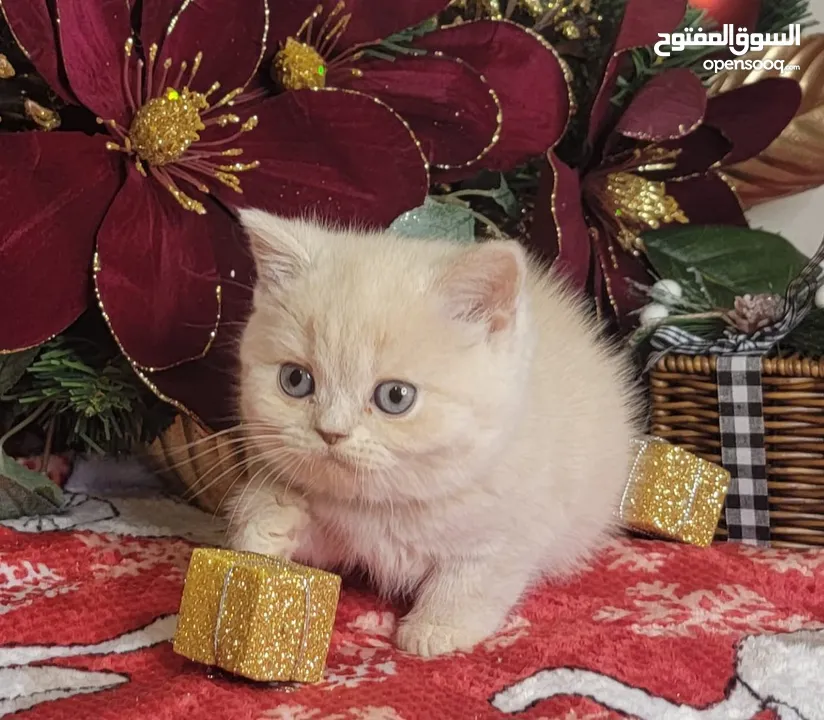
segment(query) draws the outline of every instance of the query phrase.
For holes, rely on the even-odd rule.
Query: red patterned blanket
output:
[[[824,719],[824,551],[759,550],[722,544],[709,550],[637,539],[616,541],[586,570],[568,583],[538,587],[498,635],[470,654],[426,660],[399,654],[391,644],[396,610],[377,601],[368,591],[350,587],[343,591],[325,681],[314,687],[268,686],[237,680],[175,656],[170,643],[189,555],[194,544],[219,543],[221,532],[207,515],[171,499],[98,500],[75,494],[69,514],[12,521],[0,526],[0,715],[29,720],[208,720],[439,720],[443,719],[602,720],[631,717],[647,720]]]

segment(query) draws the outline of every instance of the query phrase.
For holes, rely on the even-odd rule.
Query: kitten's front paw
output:
[[[422,657],[432,657],[458,651],[470,652],[477,644],[486,638],[487,632],[467,626],[451,626],[428,621],[424,618],[416,618],[402,621],[398,629],[396,642],[399,649]]]
[[[301,507],[290,505],[268,506],[265,511],[248,513],[232,526],[229,533],[229,547],[235,550],[244,551],[290,559],[300,545],[299,533],[307,526],[309,518]]]

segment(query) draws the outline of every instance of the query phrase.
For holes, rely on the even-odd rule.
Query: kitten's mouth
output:
[[[326,460],[330,461],[334,464],[350,470],[355,468],[355,462],[347,455],[330,447],[323,455]]]

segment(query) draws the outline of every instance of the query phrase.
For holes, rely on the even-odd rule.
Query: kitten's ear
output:
[[[479,244],[460,254],[449,266],[443,278],[443,289],[447,302],[447,310],[453,318],[489,324],[490,333],[506,329],[514,319],[527,273],[527,261],[524,249],[516,241],[490,241]]]
[[[255,261],[258,277],[280,284],[285,280],[298,274],[309,266],[310,258],[306,243],[306,233],[301,231],[301,222],[282,218],[257,209],[243,209],[238,211],[240,220],[245,229],[250,241],[250,248]]]

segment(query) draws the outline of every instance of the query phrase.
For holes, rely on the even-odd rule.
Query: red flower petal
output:
[[[667,183],[667,192],[675,198],[691,224],[713,225],[717,224],[726,225],[746,226],[747,222],[739,201],[731,185],[714,171],[699,177]]]
[[[730,165],[753,157],[769,146],[793,118],[801,102],[801,90],[797,81],[787,78],[768,78],[710,98],[707,109],[705,123],[721,131],[733,144],[733,149],[724,160],[724,165]]]
[[[638,289],[637,284],[646,285],[651,284],[651,277],[644,260],[622,250],[617,243],[613,241],[613,252],[610,251],[609,241],[602,236],[595,244],[597,259],[594,276],[596,304],[600,313],[615,320],[620,331],[627,332],[638,324],[637,316],[632,314],[648,303],[648,298]]]
[[[692,72],[684,67],[661,73],[648,82],[635,96],[618,121],[616,131],[625,136],[641,140],[656,142],[681,138],[696,129],[703,119],[707,105],[706,92],[700,79]]]
[[[730,152],[732,145],[719,131],[706,125],[702,125],[690,134],[673,142],[663,143],[664,147],[676,149],[680,151],[675,161],[675,168],[671,170],[648,174],[651,179],[676,179],[692,175],[705,173],[715,164],[719,162]]]
[[[89,293],[89,281],[95,234],[119,186],[118,157],[105,150],[104,139],[73,132],[45,133],[0,134],[0,208],[0,349],[8,351],[36,345],[66,328],[86,309]]]
[[[440,51],[449,56],[461,58],[483,75],[498,95],[503,115],[501,138],[479,165],[484,168],[496,170],[509,170],[531,157],[543,153],[560,139],[568,122],[571,104],[570,92],[561,61],[552,48],[539,36],[509,22],[485,20],[449,27],[425,36],[416,41],[416,46],[432,51]],[[457,179],[458,174],[449,172],[448,179]],[[472,173],[462,172],[460,178]]]
[[[160,48],[171,20],[176,16],[186,0],[142,0],[140,39],[143,47],[148,48],[154,43]]]
[[[200,92],[206,92],[214,82],[220,82],[220,90],[212,99],[217,99],[229,91],[246,86],[254,75],[263,56],[269,18],[266,0],[199,0],[189,3],[181,0],[179,9],[169,21],[175,23],[166,34],[157,62],[156,82],[160,82],[163,62],[170,58],[175,69],[185,60],[190,69],[198,51],[203,53],[201,64],[196,76],[190,87]],[[149,31],[154,37],[159,33],[153,24]],[[161,7],[168,7],[168,0],[160,0]],[[189,75],[188,70],[184,77],[184,85]]]
[[[404,118],[423,145],[425,153],[431,162],[440,166],[462,166],[475,162],[493,147],[499,128],[500,107],[490,87],[476,71],[459,60],[434,55],[397,57],[394,61],[375,60],[359,61],[356,66],[364,73],[361,77],[355,77],[345,69],[330,71],[330,84],[336,87],[347,87],[369,94],[383,101]]]
[[[243,162],[260,161],[261,167],[242,175],[242,196],[224,189],[220,195],[229,206],[257,207],[288,216],[316,213],[339,221],[382,226],[391,223],[398,215],[422,203],[428,188],[428,176],[424,159],[407,126],[390,110],[374,98],[349,90],[326,89],[290,92],[264,101],[256,108],[260,126],[236,142],[244,149]]]
[[[144,178],[131,167],[125,185],[113,203],[99,232],[97,245],[100,264],[95,279],[102,306],[109,319],[112,331],[127,356],[141,367],[162,368],[178,364],[199,356],[209,347],[220,309],[217,294],[218,280],[212,248],[227,233],[232,221],[229,216],[213,203],[209,203],[211,211],[204,217],[183,209],[166,189],[153,179]]]
[[[254,264],[248,250],[245,234],[238,223],[232,223],[214,246],[215,255],[222,282],[222,314],[217,336],[206,357],[163,372],[149,374],[149,378],[161,396],[181,404],[209,428],[216,430],[236,424],[236,379],[239,373],[237,351],[239,337],[251,309],[252,290],[255,280]]]
[[[449,0],[407,0],[389,3],[384,0],[347,0],[342,14],[351,14],[351,19],[340,41],[335,47],[336,52],[357,44],[377,42],[397,32],[417,25],[441,12],[450,4]],[[340,0],[277,0],[277,4],[273,7],[269,49],[273,52],[276,44],[295,34],[303,22],[312,14],[316,7],[321,6],[325,9],[314,27],[319,28]]]
[[[623,54],[631,49],[653,45],[660,39],[659,34],[672,32],[684,17],[686,9],[686,0],[628,0],[621,25],[613,48],[612,55],[605,70],[603,80],[590,114],[589,139],[591,143],[603,132],[612,110],[611,99],[617,81]]]
[[[588,230],[584,217],[580,179],[578,172],[561,161],[550,151],[547,155],[547,162],[542,173],[528,245],[544,259],[553,262],[552,266],[559,276],[568,279],[576,289],[585,290],[591,274],[592,251]]]
[[[128,127],[130,119],[122,76],[125,59],[124,46],[131,33],[129,5],[123,0],[57,0],[57,7],[62,55],[72,90],[81,103],[105,120],[114,119],[124,127]]]
[[[0,9],[5,16],[10,29],[22,51],[28,56],[38,72],[55,92],[64,100],[71,103],[77,102],[69,86],[59,58],[59,46],[56,26],[50,13],[47,0],[1,0]]]

